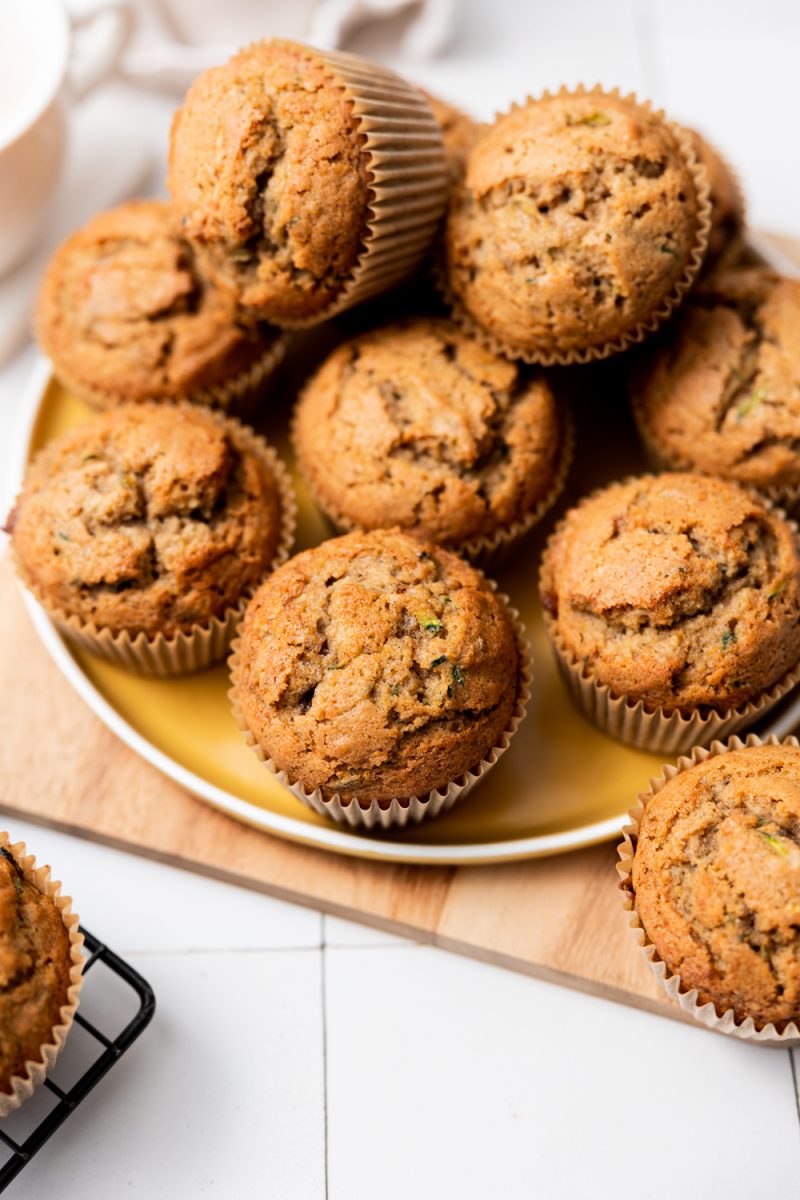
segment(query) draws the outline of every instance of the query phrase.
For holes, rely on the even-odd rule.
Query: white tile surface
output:
[[[788,1054],[739,1044],[675,1023],[422,947],[404,953],[376,948],[368,954],[344,949],[326,951],[330,1200],[403,1200],[412,1195],[480,1200],[491,1195],[508,1200],[615,1195],[621,1172],[637,1181],[635,1195],[651,1197],[688,1197],[752,1197],[756,1178],[760,1195],[788,1195],[788,1181],[800,1177],[800,1142]],[[673,1156],[669,1173],[653,1176],[655,1138]],[[623,1045],[630,1051],[627,1067],[620,1067]]]
[[[387,946],[406,947],[412,944],[408,939],[402,938],[372,927],[326,915],[323,918],[323,933],[325,944],[329,946],[371,947],[376,946]]]
[[[29,823],[0,816],[0,826],[27,843],[38,862],[50,862],[86,927],[118,952],[147,951],[318,947],[321,941],[321,919],[319,913],[257,893],[233,887],[139,857],[127,854]]]
[[[277,953],[131,956],[132,963],[153,983],[160,1004],[153,1024],[74,1115],[48,1148],[26,1168],[16,1193],[28,1200],[105,1200],[123,1195],[150,1200],[193,1200],[205,1194],[231,1200],[322,1200],[325,1194],[324,1118],[319,951]]]

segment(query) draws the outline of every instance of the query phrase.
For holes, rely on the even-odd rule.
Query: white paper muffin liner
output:
[[[800,1028],[797,1021],[788,1022],[780,1032],[772,1021],[759,1029],[751,1017],[737,1023],[733,1009],[719,1013],[712,1002],[700,1003],[697,989],[684,988],[679,974],[671,972],[657,952],[641,922],[635,908],[635,895],[632,878],[633,861],[642,818],[647,803],[675,776],[712,757],[746,747],[766,745],[800,745],[796,737],[778,738],[772,735],[762,739],[750,733],[744,741],[735,735],[726,742],[716,741],[708,748],[694,747],[691,754],[680,758],[677,763],[665,765],[661,777],[651,780],[649,788],[638,796],[638,806],[629,812],[630,823],[623,828],[623,840],[618,847],[619,861],[616,865],[625,910],[630,913],[630,926],[650,968],[667,995],[679,1005],[682,1011],[711,1030],[764,1045],[786,1048],[800,1044]]]
[[[0,1093],[0,1119],[7,1116],[22,1105],[42,1083],[55,1064],[62,1049],[77,1010],[83,981],[83,934],[79,932],[79,916],[71,910],[72,899],[60,894],[61,884],[51,878],[51,867],[45,866],[37,867],[34,856],[28,854],[24,842],[12,844],[8,833],[0,831],[0,847],[11,855],[26,880],[44,895],[52,899],[61,916],[69,938],[71,963],[66,1003],[60,1007],[60,1022],[52,1028],[50,1039],[40,1048],[40,1055],[34,1060],[25,1061],[25,1074],[11,1076],[8,1090]]]
[[[390,802],[374,800],[364,807],[353,797],[345,798],[338,792],[327,800],[319,789],[308,790],[300,782],[291,780],[263,750],[247,726],[238,701],[237,685],[240,639],[234,640],[229,661],[231,687],[229,694],[233,715],[246,743],[269,772],[299,800],[318,814],[351,827],[370,831],[394,827],[401,828],[443,814],[479,784],[507,750],[514,735],[524,718],[530,696],[533,673],[532,660],[525,630],[518,613],[511,605],[508,597],[499,592],[493,580],[487,580],[495,594],[505,607],[513,626],[519,657],[519,669],[516,704],[508,725],[499,742],[477,765],[447,784],[424,795],[407,798],[393,798]]]
[[[134,636],[124,630],[115,634],[51,604],[27,573],[12,543],[12,558],[19,577],[61,632],[82,649],[88,650],[123,668],[139,674],[158,677],[186,674],[207,668],[225,657],[239,621],[260,580],[246,588],[238,602],[224,613],[188,631],[179,631],[170,638],[160,634],[149,638],[143,631]],[[297,506],[289,472],[273,448],[259,435],[234,417],[217,413],[216,419],[237,444],[257,455],[277,482],[280,500],[280,530],[275,554],[262,579],[288,559],[294,541],[297,516]]]

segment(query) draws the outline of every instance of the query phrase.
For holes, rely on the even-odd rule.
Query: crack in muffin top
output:
[[[615,693],[668,709],[727,708],[741,704],[778,682],[800,660],[800,556],[794,531],[785,519],[767,510],[755,495],[737,484],[690,474],[673,473],[615,483],[572,509],[549,543],[542,563],[541,594],[553,631],[572,659],[599,683],[608,685]]]
[[[98,215],[63,243],[49,263],[39,295],[36,318],[37,336],[56,367],[77,384],[105,393],[110,401],[175,400],[231,380],[260,359],[277,334],[240,311],[231,295],[201,276],[192,249],[180,232],[179,220],[169,204],[158,201],[135,201]]]
[[[676,324],[666,332],[659,348],[632,371],[632,393],[643,434],[659,454],[679,465],[765,487],[800,486],[800,282],[760,268],[739,268],[718,272],[695,289]]]
[[[396,524],[442,542],[456,544],[476,536],[489,535],[528,514],[553,488],[565,437],[549,383],[491,353],[444,319],[420,318],[389,326],[347,342],[331,355],[303,391],[296,414],[295,439],[299,459],[318,496],[331,512],[365,529]]]
[[[459,558],[435,545],[395,529],[348,534],[295,556],[263,584],[248,606],[242,626],[234,684],[243,719],[263,751],[295,782],[362,803],[425,795],[476,766],[500,740],[516,706],[520,665],[513,625],[505,607],[482,576]]]
[[[273,321],[303,319],[322,311],[346,284],[363,247],[371,195],[365,137],[343,88],[313,51],[296,44],[277,41],[254,43],[223,65],[204,72],[192,85],[172,124],[168,183],[188,236],[203,248],[203,261],[219,281],[234,290],[243,304]]]
[[[725,752],[678,774],[647,802],[636,847],[632,876],[636,910],[651,941],[670,970],[680,975],[683,987],[700,989],[700,1002],[713,1001],[720,1012],[733,1007],[738,1021],[750,1016],[760,1025],[800,1018],[800,748],[770,745]]]
[[[511,111],[483,133],[469,156],[465,178],[452,197],[446,227],[446,256],[450,286],[475,321],[503,344],[522,353],[570,352],[604,345],[637,328],[656,313],[687,271],[699,231],[699,203],[694,176],[675,133],[661,118],[611,95],[578,94],[547,97]]]
[[[268,466],[244,438],[214,414],[202,408],[138,405],[121,407],[97,417],[48,445],[30,467],[10,521],[14,548],[23,574],[46,603],[110,631],[170,636],[211,620],[236,604],[244,592],[259,581],[274,558],[280,538],[281,504],[279,485]]]

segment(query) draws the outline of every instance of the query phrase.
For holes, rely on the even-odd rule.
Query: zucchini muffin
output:
[[[35,321],[38,338],[63,383],[98,407],[108,407],[124,402],[193,400],[223,403],[257,387],[282,356],[283,342],[276,331],[240,311],[231,295],[205,278],[169,204],[158,201],[134,201],[97,216],[61,244],[48,265],[40,291]]]
[[[640,338],[672,309],[696,275],[706,246],[709,216],[708,183],[685,134],[648,108],[614,94],[577,92],[548,95],[513,109],[482,134],[468,157],[465,178],[451,198],[445,233],[446,287],[462,319],[470,321],[509,356],[540,362],[582,361],[606,355]]]
[[[700,709],[724,711],[758,697],[783,679],[800,660],[800,556],[794,529],[783,517],[767,509],[754,493],[732,482],[677,473],[618,482],[591,496],[570,511],[552,536],[543,559],[540,590],[548,627],[560,659],[572,670],[632,701],[642,701],[646,706],[690,712]]]
[[[698,1004],[713,1003],[719,1015],[732,1008],[737,1022],[752,1018],[758,1029],[773,1021],[777,1027],[800,1017],[800,748],[786,744],[753,746],[718,754],[679,772],[647,801],[637,837],[630,886],[635,909],[646,935],[669,971],[679,975],[682,989],[699,989]]]
[[[453,182],[463,176],[468,155],[480,135],[481,126],[462,110],[422,89],[422,92],[441,130],[450,175]]]
[[[294,437],[299,464],[321,506],[340,527],[380,528],[395,524],[439,542],[459,546],[475,538],[488,539],[543,514],[545,501],[553,502],[564,469],[565,433],[550,386],[541,376],[526,376],[519,367],[488,351],[446,319],[417,318],[358,337],[336,349],[306,386],[296,411]]]
[[[396,529],[348,534],[297,555],[266,580],[248,605],[234,657],[232,694],[237,715],[271,765],[305,789],[365,807],[424,796],[476,768],[509,732],[521,687],[522,667],[515,629],[508,610],[482,575],[451,553]]]
[[[795,496],[800,485],[800,282],[761,268],[734,268],[716,273],[695,289],[676,323],[667,330],[660,346],[642,359],[632,374],[631,393],[634,412],[642,436],[657,462],[742,481],[771,492],[783,501]]]
[[[413,271],[428,248],[446,202],[447,170],[441,133],[422,94],[385,69],[350,56],[327,55],[296,43],[274,40],[252,44],[223,65],[206,71],[193,83],[172,124],[168,183],[188,236],[203,249],[204,261],[217,280],[232,290],[243,305],[278,325],[305,325],[321,319],[333,308],[383,289]]]
[[[26,1062],[42,1062],[42,1048],[53,1040],[53,1029],[61,1023],[61,1008],[69,1003],[72,963],[70,937],[61,914],[52,897],[38,890],[26,876],[8,847],[0,846],[0,1107],[12,1089],[11,1078],[27,1076]]]
[[[72,617],[115,635],[173,638],[221,617],[259,582],[279,553],[284,533],[286,503],[280,465],[246,428],[207,409],[189,406],[127,405],[98,416],[49,444],[31,464],[10,523],[16,560],[22,578],[48,610],[63,622]]]
[[[703,265],[704,270],[712,269],[725,263],[733,263],[742,253],[744,248],[745,208],[744,198],[734,173],[715,147],[695,130],[686,128],[687,133],[700,162],[707,172],[710,188],[711,218],[708,245]]]

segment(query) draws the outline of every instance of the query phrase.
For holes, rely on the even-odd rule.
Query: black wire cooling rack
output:
[[[41,1085],[57,1099],[43,1118],[19,1140],[9,1135],[0,1122],[0,1193],[11,1183],[145,1029],[151,1020],[155,1010],[155,996],[149,984],[130,966],[89,932],[81,927],[88,953],[84,966],[84,975],[98,962],[102,963],[138,996],[139,1005],[135,1015],[119,1033],[112,1038],[78,1011],[75,1016],[75,1023],[83,1028],[97,1044],[97,1052],[90,1064],[70,1087],[65,1089],[49,1078]],[[34,1101],[33,1097],[19,1110],[20,1114]],[[58,1063],[53,1073],[58,1074]]]

